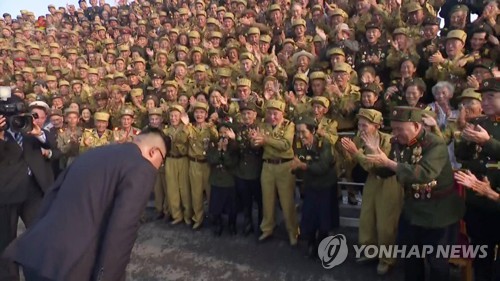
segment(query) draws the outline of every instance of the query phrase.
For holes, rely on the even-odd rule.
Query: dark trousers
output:
[[[26,267],[23,267],[23,271],[25,278],[26,281],[54,281],[51,279],[49,279],[41,276],[35,271]]]
[[[247,180],[239,178],[236,178],[236,187],[238,198],[238,202],[241,204],[246,221],[253,221],[252,218],[253,203],[256,202],[258,209],[258,225],[260,225],[262,218],[262,195],[260,179],[251,180]]]
[[[450,237],[456,237],[456,233],[452,234],[451,232],[456,232],[456,224],[441,228],[428,228],[409,224],[409,223],[402,218],[401,227],[401,242],[407,246],[407,252],[414,245],[419,246],[419,251],[422,252],[422,245],[431,245],[436,249],[437,245],[450,245]],[[405,281],[422,281],[426,280],[425,275],[425,266],[427,261],[430,271],[430,281],[445,281],[450,280],[450,266],[447,258],[437,258],[434,251],[434,254],[428,255],[424,258],[418,258],[412,257],[404,260]]]
[[[226,213],[228,216],[228,220],[229,224],[236,224],[236,192],[234,187],[222,187],[211,185],[211,192],[209,206],[209,212],[212,217],[216,220],[220,219],[223,213]]]
[[[492,212],[487,212],[471,206],[467,210],[465,218],[468,236],[469,236],[472,245],[487,245],[487,256],[483,258],[475,258],[473,262],[474,272],[474,281],[491,281],[493,280],[500,281],[500,250],[498,250],[497,257],[495,263],[495,253],[496,245],[500,245],[500,224],[496,223],[500,218],[500,214]]]
[[[27,229],[35,222],[38,210],[42,200],[42,193],[32,176],[27,180],[28,184],[28,197],[22,203],[4,205],[0,205],[0,255],[4,250],[17,236],[18,222],[19,218],[21,218]],[[19,276],[18,267],[15,263],[2,258],[0,258],[0,280],[5,281],[15,281],[19,280]]]
[[[304,197],[302,209],[301,228],[300,226],[301,232],[305,239],[311,241],[316,240],[316,233],[318,233],[318,240],[327,236],[329,231],[332,230],[333,224],[333,213],[332,211],[334,203],[338,205],[338,200],[335,200],[331,193],[334,192],[332,188],[319,189],[305,188],[304,191]]]

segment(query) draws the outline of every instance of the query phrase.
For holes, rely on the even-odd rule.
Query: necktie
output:
[[[21,133],[17,132],[18,133],[14,133],[14,136],[15,140],[22,149],[23,140],[23,137]]]

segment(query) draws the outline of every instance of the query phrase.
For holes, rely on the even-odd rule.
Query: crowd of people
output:
[[[35,116],[33,130],[23,135],[8,129],[0,129],[0,152],[10,156],[8,144],[17,142],[23,148],[20,155],[13,153],[11,157],[25,157],[26,167],[12,167],[0,179],[10,189],[0,188],[1,251],[15,236],[19,216],[29,229],[43,196],[52,181],[80,155],[98,146],[130,142],[145,128],[160,128],[173,143],[157,178],[154,190],[156,217],[172,225],[185,224],[198,231],[210,216],[214,234],[220,237],[225,227],[231,233],[258,233],[258,241],[266,241],[274,235],[277,201],[283,214],[290,245],[297,245],[299,236],[308,242],[307,253],[316,257],[319,242],[339,226],[338,179],[364,183],[359,232],[359,245],[390,245],[400,241],[414,245],[456,243],[459,221],[465,222],[469,243],[488,246],[488,257],[474,260],[475,280],[491,280],[500,274],[498,257],[495,265],[495,245],[500,244],[500,166],[500,94],[498,1],[376,0],[296,0],[243,0],[219,1],[119,0],[113,5],[101,0],[79,0],[78,5],[48,6],[48,14],[37,17],[26,9],[16,18],[6,12],[0,20],[0,85],[11,87],[12,95],[23,101]],[[449,261],[428,256],[432,280],[449,279]],[[405,280],[424,280],[424,265],[420,259],[405,261]],[[379,260],[377,272],[385,275],[396,261],[388,256]],[[8,179],[21,168],[29,175],[18,183]],[[0,273],[14,274],[12,264],[1,262]],[[295,195],[301,198],[301,218],[299,224]],[[358,204],[353,190],[349,189],[349,204]],[[9,124],[7,116],[0,116],[0,128]],[[241,230],[236,227],[238,213],[243,215]],[[23,192],[15,188],[19,185],[28,186]],[[459,185],[468,189],[461,195]],[[471,22],[472,13],[479,15]]]

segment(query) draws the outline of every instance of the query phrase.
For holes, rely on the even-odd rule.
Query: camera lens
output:
[[[13,131],[18,132],[23,132],[25,133],[33,130],[33,117],[30,115],[15,115],[10,118],[10,126]]]

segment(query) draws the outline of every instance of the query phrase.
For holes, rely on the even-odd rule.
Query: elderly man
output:
[[[365,140],[365,146],[375,153],[366,156],[367,162],[379,167],[376,172],[379,176],[385,178],[395,175],[404,189],[405,195],[402,217],[401,241],[408,247],[426,245],[436,246],[449,244],[457,222],[462,218],[464,211],[464,205],[454,188],[453,174],[446,144],[437,136],[424,130],[422,122],[423,110],[413,107],[399,106],[394,108],[390,116],[394,139],[390,153],[386,155],[380,148],[376,138],[372,137]],[[431,254],[424,257],[430,267],[430,280],[450,280],[450,267],[447,259]],[[423,258],[414,257],[405,260],[405,280],[425,280],[425,264]]]

